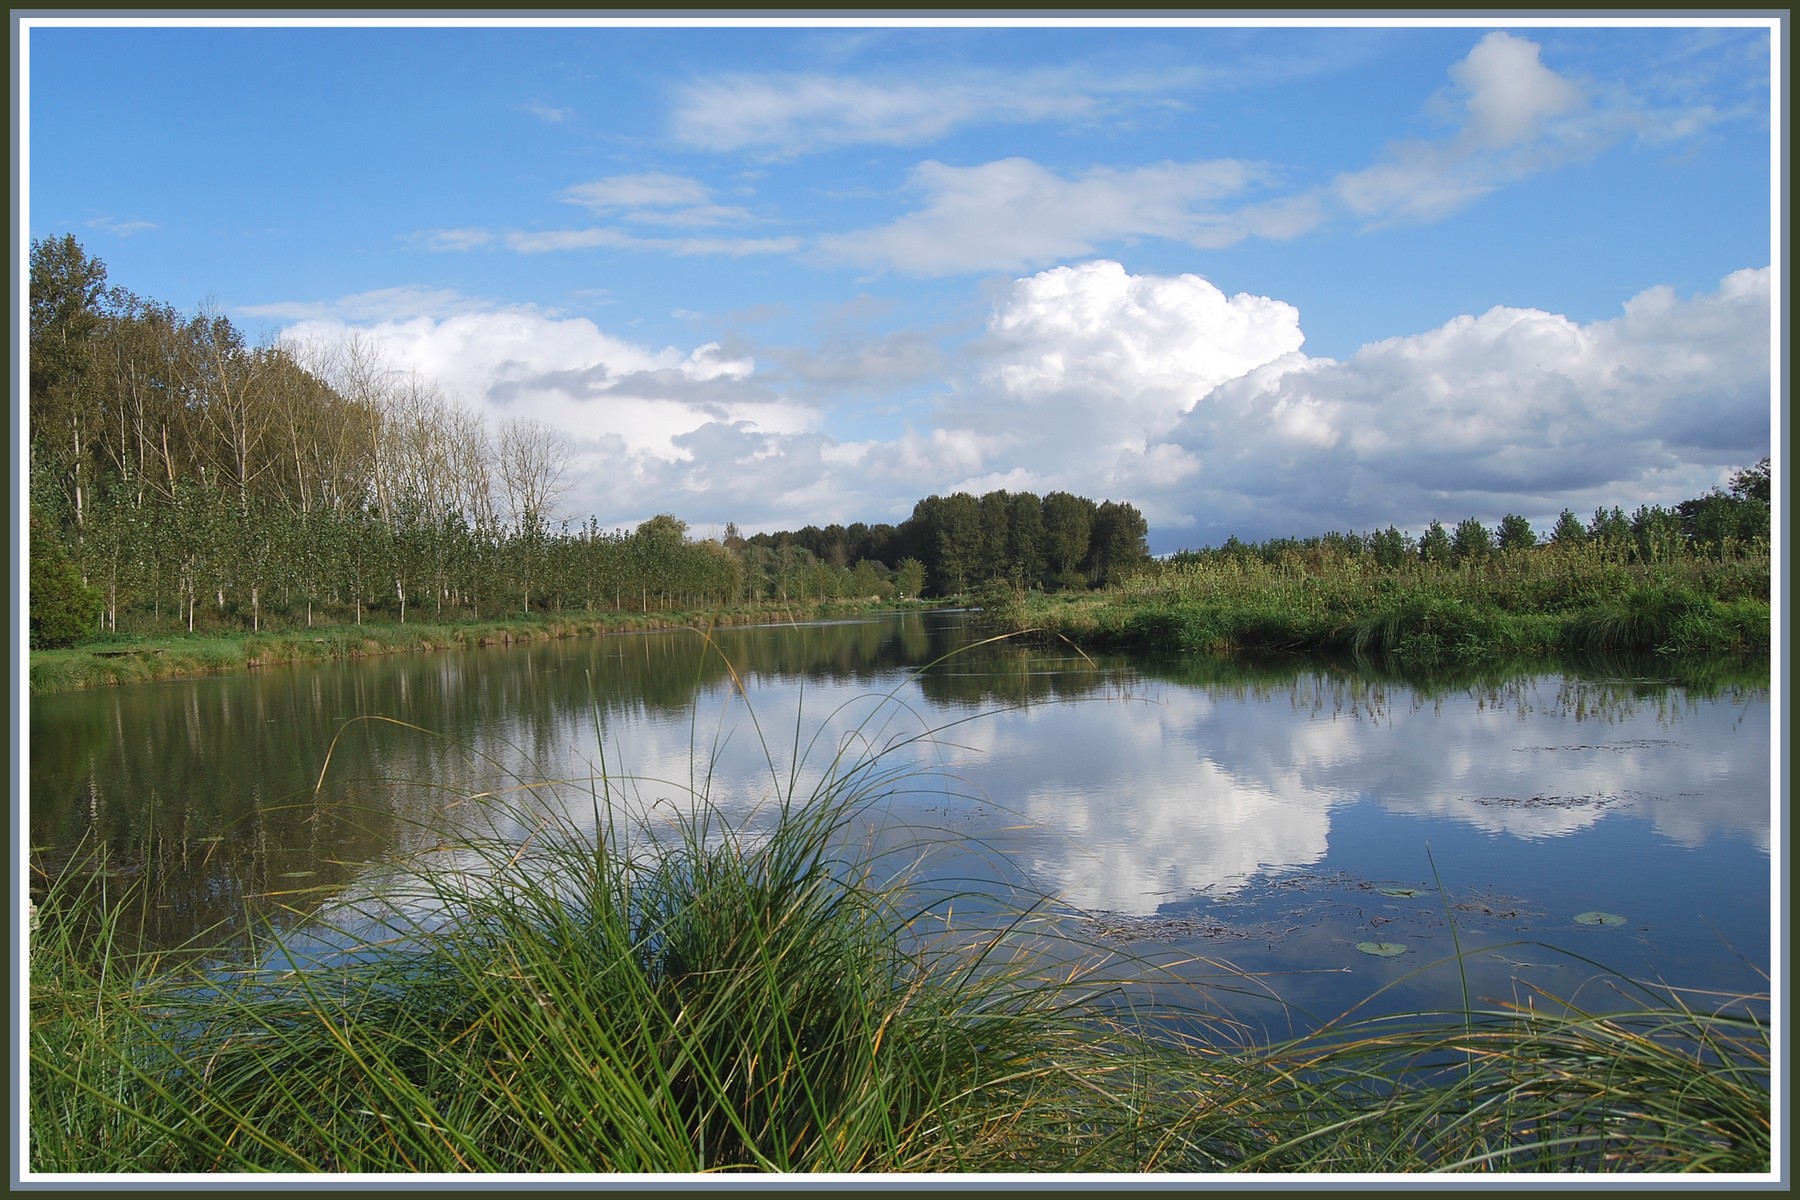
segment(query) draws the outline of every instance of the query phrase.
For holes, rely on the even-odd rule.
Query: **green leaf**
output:
[[[1364,941],[1356,944],[1356,949],[1365,954],[1383,957],[1393,957],[1407,952],[1407,947],[1399,943]]]
[[[1573,919],[1577,924],[1592,926],[1614,926],[1626,923],[1627,918],[1614,913],[1599,911],[1589,911],[1576,915]]]

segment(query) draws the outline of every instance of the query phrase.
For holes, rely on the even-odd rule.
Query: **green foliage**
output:
[[[1065,492],[1054,492],[1045,496],[1042,507],[1045,555],[1048,569],[1055,578],[1071,578],[1086,556],[1095,506],[1092,502]]]
[[[1453,553],[1451,540],[1440,521],[1433,520],[1418,545],[1419,556],[1424,562],[1432,564],[1443,564],[1451,561]]]
[[[1731,478],[1729,488],[1731,495],[1742,500],[1759,502],[1766,506],[1772,503],[1771,459],[1766,456],[1756,464],[1735,473]]]
[[[34,518],[30,524],[29,569],[29,624],[31,647],[36,648],[68,647],[97,633],[102,601],[100,595],[83,581],[80,571],[58,538]]]
[[[1368,539],[1369,549],[1379,567],[1390,570],[1400,567],[1414,550],[1409,540],[1395,527],[1391,525],[1386,529],[1370,535]]]
[[[1349,654],[1412,672],[1534,656],[1647,652],[1671,658],[1710,654],[1765,658],[1770,644],[1767,557],[1741,558],[1722,564],[1687,554],[1651,566],[1619,556],[1603,545],[1556,542],[1499,558],[1480,571],[1407,557],[1397,569],[1380,566],[1380,550],[1352,556],[1319,543],[1284,547],[1272,562],[1250,547],[1180,555],[1145,569],[1120,585],[1078,600],[1033,598],[1011,628],[1038,630],[1099,648],[1167,655],[1255,652]]]
[[[1147,523],[1140,512],[1130,505],[1104,501],[1095,510],[1091,522],[1088,549],[1084,561],[1090,580],[1098,586],[1119,582],[1126,574],[1148,560]]]
[[[927,573],[924,564],[916,558],[908,557],[901,559],[896,568],[896,585],[900,599],[918,599],[923,592]]]
[[[1586,528],[1570,509],[1564,508],[1561,513],[1558,521],[1552,533],[1552,541],[1556,544],[1566,546],[1577,546],[1585,543],[1588,539],[1588,533]]]
[[[1602,507],[1596,509],[1587,529],[1588,540],[1598,543],[1613,553],[1624,553],[1631,543],[1631,525],[1620,507],[1615,506],[1609,511]]]
[[[1479,520],[1471,517],[1459,522],[1451,538],[1450,561],[1459,563],[1484,560],[1490,556],[1494,548],[1493,535]]]
[[[1526,517],[1508,513],[1503,519],[1498,529],[1498,548],[1505,553],[1531,549],[1537,545],[1537,537]]]

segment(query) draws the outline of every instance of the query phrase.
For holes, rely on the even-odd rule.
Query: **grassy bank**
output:
[[[1251,559],[1154,567],[1119,586],[1084,595],[987,597],[987,608],[1013,630],[1040,630],[1095,649],[1163,655],[1254,652],[1347,655],[1406,669],[1425,669],[1497,659],[1635,653],[1672,657],[1718,655],[1765,659],[1771,650],[1768,558],[1713,563],[1691,557],[1653,565],[1627,563],[1587,548],[1544,547],[1458,566],[1415,563],[1396,569],[1378,567],[1368,556],[1274,563]]]
[[[463,623],[394,622],[318,626],[259,633],[171,634],[159,637],[103,639],[65,650],[32,650],[28,664],[31,695],[293,663],[336,661],[370,656],[676,628],[767,624],[853,614],[883,607],[862,602],[823,602],[807,604],[774,604],[705,611],[563,613]]]
[[[659,858],[633,862],[554,838],[532,848],[537,868],[558,868],[559,887],[517,870],[519,846],[480,848],[497,885],[476,898],[439,876],[433,898],[455,902],[460,916],[445,928],[395,930],[382,952],[280,973],[183,975],[64,936],[72,896],[49,902],[32,963],[29,1156],[34,1172],[692,1173],[739,1170],[817,1172],[1765,1172],[1770,1169],[1769,1028],[1712,995],[1697,1007],[1641,987],[1627,1012],[1589,1013],[1545,995],[1516,1010],[1475,1009],[1351,1023],[1272,1047],[1144,1030],[1183,1011],[1121,1009],[1098,980],[1013,958],[995,932],[942,930],[922,949],[909,937],[927,920],[866,872],[823,855],[830,820],[794,812],[769,841],[698,830]]]
[[[919,847],[884,856],[863,849],[862,812],[921,782],[889,767],[892,731],[875,716],[818,772],[769,767],[772,807],[732,827],[699,784],[682,808],[633,809],[641,781],[622,776],[488,791],[445,806],[458,824],[429,832],[430,850],[391,865],[380,886],[310,900],[314,951],[271,933],[254,948],[158,957],[127,954],[104,872],[63,872],[43,893],[30,960],[28,1163],[38,1173],[391,1172],[1068,1172],[1769,1171],[1769,1028],[1750,1014],[1766,997],[1688,1004],[1665,990],[1614,980],[1602,1014],[1538,994],[1526,1006],[1352,1021],[1272,1047],[1237,1037],[1231,1022],[1119,988],[1122,980],[1167,984],[1151,964],[1122,956],[1046,905],[969,920],[970,900],[923,903],[903,867]]]

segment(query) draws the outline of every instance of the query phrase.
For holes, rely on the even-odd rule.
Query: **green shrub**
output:
[[[62,648],[70,646],[95,633],[102,602],[99,593],[84,582],[78,568],[58,538],[33,517],[30,532],[29,585],[29,623],[32,648]]]

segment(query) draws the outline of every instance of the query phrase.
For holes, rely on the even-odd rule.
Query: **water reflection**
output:
[[[1624,675],[1507,674],[1415,684],[1323,665],[1130,662],[1002,643],[944,657],[980,635],[956,615],[912,615],[825,625],[623,636],[258,672],[34,699],[30,711],[30,828],[35,857],[46,870],[101,844],[120,868],[156,884],[144,934],[155,944],[368,893],[367,865],[433,846],[444,824],[542,803],[576,826],[593,826],[598,774],[633,813],[650,816],[702,793],[738,822],[768,820],[785,796],[807,796],[842,755],[878,754],[902,774],[880,811],[880,844],[934,843],[932,870],[1014,877],[1082,911],[1161,920],[1176,939],[1213,927],[1275,955],[1350,955],[1354,936],[1316,923],[1332,904],[1350,921],[1420,921],[1369,886],[1382,880],[1425,889],[1439,866],[1461,892],[1512,897],[1534,931],[1562,912],[1604,907],[1655,923],[1659,948],[1683,941],[1671,930],[1723,922],[1728,939],[1756,958],[1767,943],[1770,725],[1767,687],[1728,681],[1693,688]],[[1313,907],[1304,922],[1282,914],[1302,895]]]

